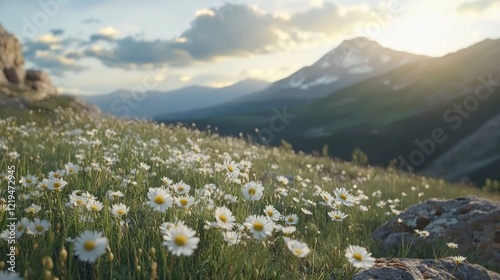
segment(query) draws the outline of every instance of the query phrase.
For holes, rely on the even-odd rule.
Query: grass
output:
[[[5,118],[0,121],[0,172],[7,172],[9,166],[15,166],[17,220],[25,217],[33,221],[36,217],[50,222],[50,229],[42,235],[23,234],[17,241],[16,271],[26,279],[38,279],[43,275],[49,279],[199,279],[312,279],[349,278],[356,271],[343,256],[348,245],[364,246],[377,257],[388,257],[370,238],[370,233],[395,213],[390,209],[401,210],[432,197],[449,198],[468,195],[492,196],[477,189],[374,167],[364,168],[349,163],[295,153],[289,149],[254,146],[240,139],[222,137],[210,132],[202,132],[184,127],[162,125],[140,121],[128,121],[106,118],[97,121],[70,111],[58,111],[43,122],[45,114],[43,110],[21,115],[27,119]],[[283,215],[295,214],[299,217],[295,232],[287,237],[306,243],[311,251],[305,258],[297,258],[286,246],[283,233],[276,230],[265,240],[257,240],[241,225],[249,215],[264,215],[263,209],[271,204]],[[174,183],[182,181],[191,186],[190,193],[196,203],[187,209],[174,205],[160,214],[147,205],[149,188],[165,188],[175,197],[180,197],[161,180],[168,176]],[[195,231],[200,241],[191,256],[175,256],[162,244],[161,223],[179,221]],[[73,240],[86,230],[100,231],[109,241],[109,248],[93,263],[82,262],[75,254]],[[20,186],[19,179],[32,175],[39,179],[48,178],[51,171],[63,170],[68,162],[78,165],[80,171],[62,176],[68,185],[58,191],[43,191],[35,185]],[[353,207],[339,206],[349,216],[341,222],[332,221],[327,213],[333,210],[319,195],[319,188],[333,195],[335,189],[344,187],[357,198]],[[241,242],[230,247],[223,239],[221,229],[207,226],[207,222],[215,222],[214,210],[225,205],[237,218],[234,230],[240,234]],[[77,190],[91,194],[104,205],[101,211],[93,212],[82,206],[69,205],[69,196]],[[247,160],[253,165],[240,182],[227,180],[223,162]],[[247,202],[240,189],[249,181],[261,181],[265,191],[261,200]],[[130,211],[120,219],[112,215],[109,207],[119,203],[127,205]],[[7,225],[7,211],[0,212],[0,228],[5,229]],[[29,214],[24,210],[33,204],[39,205],[42,210],[35,214]],[[110,191],[122,191],[124,197],[110,199],[106,193]],[[7,252],[7,243],[0,240],[1,252]],[[279,182],[280,176],[289,177],[289,183]],[[0,186],[2,190],[8,190],[5,178]],[[140,167],[141,162],[150,165],[149,171]],[[432,251],[417,253],[432,258]],[[5,270],[9,265],[4,261],[0,265]],[[312,212],[309,216],[302,209]],[[286,226],[283,220],[278,225]]]

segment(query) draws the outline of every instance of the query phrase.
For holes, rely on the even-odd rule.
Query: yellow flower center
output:
[[[41,187],[43,190],[47,190],[48,188],[48,186],[44,184],[42,184]]]
[[[81,199],[77,199],[76,202],[77,205],[83,205],[84,203],[85,202]]]
[[[357,252],[358,253],[354,253],[353,256],[353,258],[357,260],[358,261],[362,261],[363,259],[363,258],[362,254]]]
[[[221,214],[220,213],[219,218],[222,222],[226,222],[227,221],[227,217],[223,214]]]
[[[92,251],[96,246],[96,242],[92,240],[89,240],[85,242],[83,248],[87,251]]]
[[[38,226],[35,226],[35,230],[39,232],[40,232],[44,231],[44,227],[40,225],[36,225]]]
[[[17,228],[18,231],[23,231],[25,229],[23,225],[19,225]]]
[[[302,252],[302,250],[300,249],[294,249],[295,253],[298,255],[300,255]]]
[[[123,209],[118,209],[117,212],[118,215],[123,215],[125,212],[125,210]]]
[[[55,178],[59,178],[60,175],[58,173],[54,173],[53,176]]]
[[[155,195],[154,201],[156,204],[160,204],[160,205],[164,203],[165,202],[165,198],[161,195],[157,195],[156,197]]]
[[[334,218],[338,220],[342,219],[341,218],[341,216],[339,215],[334,215]]]
[[[273,216],[273,211],[267,211],[268,216],[271,217]]]
[[[264,227],[263,223],[259,222],[260,221],[255,221],[253,224],[253,229],[257,231],[261,231],[265,228]]]
[[[343,200],[346,200],[347,198],[348,197],[344,194],[340,194],[340,198]]]
[[[174,240],[174,243],[178,246],[184,246],[186,245],[188,241],[186,236],[180,234],[175,236],[173,242]]]
[[[29,184],[33,183],[32,182],[32,180],[30,179],[26,179],[26,183]]]
[[[289,217],[288,220],[288,222],[291,222],[289,223],[294,222],[294,218],[293,217]]]
[[[186,206],[188,204],[188,200],[185,198],[184,198],[180,199],[180,201],[181,205]]]
[[[54,182],[54,188],[58,188],[62,185],[61,184],[60,182]]]
[[[256,190],[252,188],[253,189],[249,189],[248,192],[249,194],[253,196],[254,195],[256,194]]]
[[[99,210],[97,205],[93,205],[90,207],[92,211],[97,212]]]
[[[184,191],[184,188],[180,186],[179,188],[178,186],[178,191],[180,192]]]
[[[233,167],[229,165],[228,167],[227,165],[227,169],[229,172],[233,172],[234,170],[234,168]]]
[[[28,212],[31,213],[35,213],[35,209],[31,207],[29,209],[28,207]]]
[[[75,172],[73,168],[71,168],[67,171],[70,173],[74,173]]]

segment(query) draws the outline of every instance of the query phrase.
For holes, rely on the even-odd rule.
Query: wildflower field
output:
[[[480,190],[380,168],[364,168],[348,163],[296,153],[288,148],[266,147],[247,143],[241,139],[222,137],[214,133],[178,126],[166,126],[143,121],[129,121],[107,118],[97,120],[69,111],[59,111],[54,115],[44,118],[36,112],[24,116],[23,120],[12,117],[0,119],[0,156],[1,196],[0,205],[1,251],[0,276],[6,279],[146,279],[334,279],[349,279],[360,269],[372,265],[375,257],[396,257],[411,254],[421,257],[435,257],[432,251],[414,248],[406,252],[383,252],[369,236],[374,229],[407,207],[432,197],[447,198],[468,195],[488,196]],[[14,247],[15,273],[10,273],[10,249]]]

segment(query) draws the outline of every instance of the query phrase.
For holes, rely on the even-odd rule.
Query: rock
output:
[[[26,73],[26,85],[36,92],[39,98],[45,98],[51,96],[57,95],[57,90],[55,86],[51,82],[49,75],[41,71],[29,69]]]
[[[407,238],[409,234],[414,234],[415,229],[428,231],[431,235],[425,239],[419,238],[414,240],[431,246],[448,242],[453,242],[459,245],[458,253],[477,257],[477,261],[484,265],[490,265],[500,268],[500,203],[476,197],[471,196],[447,200],[430,199],[420,204],[411,206],[399,215],[394,217],[375,230],[372,234],[373,239],[383,245],[385,250],[398,249],[402,237]],[[419,245],[414,243],[414,247]],[[402,222],[398,223],[399,218]]]
[[[423,279],[442,280],[454,279],[459,280],[500,280],[500,274],[488,270],[481,266],[476,264],[471,264],[466,262],[456,265],[452,259],[448,258],[439,260],[427,259],[385,259],[377,259],[374,266],[355,275],[354,280],[369,280],[373,279],[382,280],[393,280],[397,279],[406,280],[419,280]]]
[[[24,60],[22,52],[22,47],[17,38],[13,35],[9,33],[0,25],[0,70],[2,71],[9,82],[17,84],[22,84],[24,81]]]

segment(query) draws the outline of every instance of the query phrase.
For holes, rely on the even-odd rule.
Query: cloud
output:
[[[305,12],[301,13],[283,15],[267,13],[254,6],[227,4],[219,8],[206,9],[195,11],[196,18],[191,22],[191,26],[177,37],[169,40],[147,40],[130,36],[119,39],[117,30],[109,27],[91,36],[90,42],[95,42],[101,40],[115,43],[112,48],[96,51],[89,48],[85,51],[85,55],[96,58],[109,67],[130,68],[150,67],[154,65],[167,65],[175,67],[182,67],[204,62],[212,62],[224,57],[243,57],[282,51],[293,45],[300,43],[318,41],[327,37],[336,37],[353,28],[369,13],[360,9],[352,9],[342,12],[337,5],[330,3],[324,3]]]
[[[23,43],[24,47],[24,57],[38,68],[48,71],[52,74],[58,76],[63,76],[66,71],[79,72],[86,69],[84,66],[78,65],[76,57],[71,57],[68,55],[72,45],[77,44],[81,40],[71,39],[64,39],[54,36],[54,31],[40,36],[33,40],[28,40]]]
[[[477,1],[466,2],[461,5],[457,8],[459,12],[467,12],[480,13],[485,11],[491,8],[497,4],[498,5],[499,4],[498,0],[475,0]]]
[[[119,34],[120,33],[116,28],[112,27],[104,27],[106,28],[101,28],[97,34],[92,34],[90,37],[90,41],[93,42],[101,40],[104,41],[115,41]]]
[[[64,35],[62,34],[64,34],[64,30],[62,29],[52,29],[51,31],[50,29],[50,33],[54,36]]]

